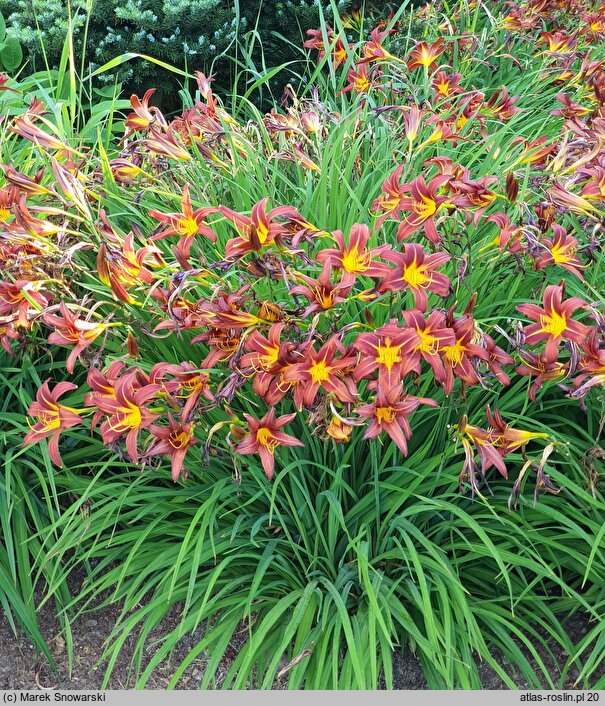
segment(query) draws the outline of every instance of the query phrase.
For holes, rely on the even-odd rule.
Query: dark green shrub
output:
[[[94,69],[127,52],[134,52],[151,56],[180,69],[209,71],[223,53],[235,54],[235,42],[248,31],[256,30],[251,60],[257,67],[274,66],[303,56],[295,47],[301,47],[307,29],[318,26],[320,19],[320,4],[311,0],[284,0],[275,3],[258,0],[122,0],[91,0],[71,5],[71,23],[68,16],[68,0],[0,0],[0,12],[4,12],[9,22],[8,37],[20,41],[29,60],[29,70],[34,71],[59,64],[66,36],[71,26],[77,65],[89,65]],[[131,89],[139,92],[148,87],[158,87],[158,95],[174,93],[175,77],[149,61],[129,61],[111,72],[101,74],[100,81],[112,82],[117,78]],[[342,14],[357,3],[350,0],[322,1],[321,13],[330,21],[335,6]],[[373,3],[377,10],[385,11],[386,2]],[[218,65],[220,75],[226,74],[226,66]],[[278,35],[285,37],[291,44],[282,40]]]

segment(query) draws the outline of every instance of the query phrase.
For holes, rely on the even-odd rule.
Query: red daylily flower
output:
[[[304,356],[304,362],[288,365],[283,374],[283,378],[286,383],[294,384],[294,402],[299,411],[304,407],[312,406],[321,387],[327,392],[332,393],[342,402],[351,403],[355,401],[356,395],[356,388],[352,379],[343,380],[342,373],[352,368],[355,363],[355,357],[348,355],[338,358],[336,356],[337,352],[343,352],[343,347],[335,334],[317,352],[313,347],[309,347],[300,354]]]
[[[404,374],[413,370],[419,377],[421,373],[421,359],[423,359],[430,365],[436,381],[442,385],[445,381],[445,372],[442,360],[440,356],[441,351],[444,346],[454,346],[456,342],[456,337],[452,329],[447,327],[445,316],[440,310],[432,310],[425,319],[424,314],[415,308],[414,310],[404,310],[402,314],[410,328],[416,331],[420,340],[405,362],[404,369]]]
[[[284,433],[280,430],[292,421],[296,415],[295,413],[275,417],[275,410],[273,406],[259,421],[248,414],[244,414],[249,427],[249,432],[242,440],[235,449],[236,453],[243,455],[259,454],[267,478],[271,480],[274,474],[275,459],[274,453],[277,446],[304,447],[304,443],[290,435]]]
[[[392,319],[388,324],[377,329],[371,333],[363,333],[358,335],[355,341],[354,348],[360,352],[360,358],[353,373],[356,380],[367,378],[377,369],[379,374],[378,383],[380,388],[390,390],[400,382],[403,376],[404,365],[406,358],[420,342],[420,338],[414,329],[399,327],[396,319]]]
[[[435,97],[442,97],[447,98],[462,93],[464,89],[458,83],[463,76],[459,73],[446,74],[443,70],[435,74],[432,81],[432,86],[435,92]]]
[[[578,246],[578,241],[573,237],[568,234],[562,226],[556,224],[552,224],[553,238],[543,238],[540,242],[547,248],[546,252],[542,252],[534,263],[534,268],[537,270],[542,269],[551,264],[557,264],[578,277],[580,280],[584,279],[581,271],[586,267],[576,254]]]
[[[181,203],[181,212],[164,214],[156,210],[150,210],[150,215],[168,226],[160,232],[150,236],[153,241],[175,235],[180,235],[180,239],[176,247],[177,253],[184,262],[188,259],[192,243],[196,235],[203,235],[213,242],[216,242],[216,235],[204,222],[207,216],[216,213],[220,209],[213,207],[199,208],[194,211],[191,204],[189,186],[187,182],[183,188]]]
[[[412,434],[408,418],[421,404],[437,407],[438,403],[432,399],[416,397],[403,392],[402,386],[398,385],[387,391],[379,389],[376,398],[373,403],[359,407],[355,412],[360,416],[371,420],[364,434],[364,439],[377,438],[384,430],[395,443],[404,456],[408,454],[407,441],[411,438]]]
[[[209,375],[186,361],[178,364],[159,363],[153,366],[149,376],[151,383],[160,383],[168,394],[175,394],[178,400],[186,400],[181,413],[181,420],[188,420],[202,397],[211,402],[216,400],[209,386]],[[168,382],[164,379],[164,375],[171,375],[174,379]]]
[[[127,116],[125,124],[126,128],[131,132],[137,131],[141,132],[156,124],[165,127],[167,124],[162,112],[155,106],[149,106],[149,100],[157,89],[153,88],[146,91],[143,97],[142,101],[135,95],[130,96],[131,107],[135,111]]]
[[[303,220],[299,213],[293,208],[289,206],[278,207],[267,212],[266,207],[269,199],[268,197],[256,203],[252,209],[250,218],[223,206],[219,207],[220,212],[233,223],[239,234],[236,238],[229,240],[225,249],[225,255],[227,259],[239,258],[251,252],[258,252],[275,242],[279,245],[283,246],[282,238],[288,234],[286,227],[283,223],[273,220],[279,216]]]
[[[374,262],[374,259],[381,257],[390,250],[390,245],[383,245],[372,248],[367,247],[370,236],[370,232],[367,226],[363,224],[353,224],[347,244],[345,246],[343,233],[335,230],[332,235],[339,249],[324,249],[318,252],[316,258],[320,262],[331,261],[333,267],[343,270],[341,284],[347,284],[353,283],[358,275],[376,278],[388,274],[390,269],[386,264]]]
[[[378,288],[379,292],[396,291],[408,288],[412,291],[414,299],[414,306],[422,312],[426,311],[428,304],[427,292],[431,291],[443,297],[448,295],[451,285],[450,279],[435,270],[451,260],[450,255],[443,252],[427,255],[422,247],[416,244],[405,244],[402,253],[394,252],[387,252],[383,255],[384,259],[394,264],[395,268],[379,283]]]
[[[114,390],[114,397],[99,395],[95,397],[96,406],[103,412],[108,415],[108,419],[103,422],[100,428],[103,441],[106,445],[126,435],[126,446],[129,456],[134,463],[138,463],[137,438],[140,430],[148,427],[160,416],[151,412],[144,405],[158,393],[163,387],[158,384],[150,384],[138,387],[137,370],[126,373],[115,381]]]
[[[534,304],[522,304],[517,306],[517,310],[532,320],[538,322],[525,327],[525,341],[527,345],[533,345],[546,339],[545,355],[548,360],[553,361],[557,359],[559,343],[563,340],[573,341],[581,345],[584,344],[590,331],[589,327],[573,320],[571,316],[576,309],[586,306],[586,302],[580,298],[572,297],[563,302],[564,290],[564,285],[547,285],[543,297],[543,309]]]
[[[438,196],[437,191],[441,185],[450,180],[449,176],[436,176],[427,184],[422,176],[418,176],[408,186],[411,196],[400,199],[398,209],[411,212],[399,226],[397,232],[397,238],[400,243],[421,227],[430,241],[438,246],[440,241],[434,220],[437,214],[448,198],[447,196]]]
[[[454,334],[455,340],[454,344],[442,346],[441,352],[443,359],[445,372],[444,389],[446,396],[450,394],[453,388],[455,376],[466,384],[471,386],[479,384],[479,378],[474,365],[475,359],[489,361],[489,355],[485,349],[471,342],[476,338],[476,331],[474,319],[468,306],[466,312],[459,319],[454,319],[451,309],[446,320]]]
[[[567,376],[569,369],[569,362],[560,362],[555,358],[550,360],[545,353],[537,355],[528,351],[519,350],[519,355],[525,364],[516,367],[515,372],[522,376],[536,376],[535,380],[532,384],[529,391],[528,396],[531,401],[536,403],[536,393],[543,383],[548,381],[561,379]]]
[[[51,459],[55,465],[62,468],[62,462],[58,448],[58,442],[60,433],[83,422],[82,417],[72,408],[60,404],[56,401],[65,392],[77,389],[77,385],[66,382],[59,382],[51,392],[48,381],[45,381],[37,393],[36,400],[29,406],[28,415],[37,417],[39,421],[34,424],[24,438],[23,445],[26,446],[30,444],[37,443],[45,438],[50,437],[48,444],[49,454]]]
[[[290,290],[291,295],[301,294],[310,301],[309,307],[307,306],[302,315],[304,319],[311,314],[318,311],[326,311],[341,303],[345,302],[347,294],[351,291],[353,282],[349,279],[349,282],[343,277],[340,282],[333,284],[331,280],[332,267],[332,263],[331,259],[327,259],[317,280],[302,274],[298,274],[297,278],[305,282],[305,285],[297,285]]]
[[[370,32],[370,40],[363,45],[362,48],[363,57],[359,63],[361,64],[375,61],[397,59],[387,51],[382,45],[382,40],[391,33],[390,30],[380,31],[379,27],[377,27]]]
[[[246,348],[249,352],[242,356],[240,363],[243,374],[247,374],[248,368],[254,370],[253,389],[267,404],[273,405],[281,400],[291,385],[283,380],[283,373],[288,365],[296,362],[296,345],[288,341],[281,341],[281,336],[286,324],[278,323],[271,327],[266,338],[257,331],[252,331],[245,341]]]
[[[170,457],[172,469],[171,473],[172,479],[175,483],[181,474],[186,454],[190,447],[200,441],[193,436],[193,423],[176,422],[172,416],[168,413],[169,427],[152,424],[148,428],[154,439],[145,456],[164,455]]]
[[[326,23],[325,31],[329,47],[328,47],[334,68],[336,68],[347,60],[347,47],[339,36],[337,39],[334,30]],[[310,38],[303,43],[303,47],[318,50],[320,60],[326,55],[326,47],[324,42],[322,29],[314,30],[311,29],[306,31]]]
[[[423,41],[418,42],[415,49],[411,51],[407,60],[408,68],[411,70],[422,67],[428,70],[434,71],[437,67],[436,61],[446,49],[444,45],[445,39],[442,36],[430,45]]]
[[[31,305],[33,300],[41,309],[47,306],[49,301],[48,295],[40,291],[43,282],[20,279],[13,282],[0,281],[0,316],[13,318],[20,328],[29,328],[32,317],[40,311]]]
[[[45,312],[43,319],[47,325],[55,329],[48,337],[48,342],[55,345],[73,347],[66,362],[66,369],[69,373],[73,373],[75,362],[80,353],[84,350],[99,336],[107,329],[109,324],[102,322],[95,322],[84,320],[80,320],[78,315],[74,315],[62,301],[59,305],[61,316]]]

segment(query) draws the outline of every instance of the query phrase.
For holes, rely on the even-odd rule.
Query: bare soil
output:
[[[74,660],[70,675],[65,642],[60,634],[60,627],[54,612],[54,604],[48,602],[39,610],[39,622],[43,634],[52,651],[59,671],[56,676],[43,656],[38,656],[32,644],[24,635],[15,636],[5,615],[0,614],[0,689],[40,689],[95,690],[100,688],[105,674],[104,664],[98,664],[102,658],[104,643],[111,632],[120,613],[120,606],[115,604],[104,607],[76,618],[71,625],[74,643]],[[421,664],[413,654],[399,650],[394,653],[393,661],[394,683],[397,689],[414,690],[427,688]],[[147,689],[165,689],[177,667],[203,635],[199,632],[182,637],[172,655],[156,668],[147,685]],[[134,684],[131,661],[134,652],[137,636],[134,632],[127,639],[112,672],[108,685],[110,689],[131,689]],[[144,667],[153,655],[155,642],[178,626],[180,615],[179,606],[175,606],[166,617],[162,624],[151,634],[143,662]],[[205,656],[199,656],[187,669],[178,682],[177,689],[198,689],[203,676],[206,662]],[[566,628],[573,643],[577,643],[589,628],[587,621],[578,615],[568,621]],[[483,663],[480,667],[483,688],[488,689],[506,689],[505,685],[489,666]],[[553,646],[556,664],[544,652],[540,655],[550,669],[554,682],[568,656]],[[229,648],[221,664],[215,687],[219,687],[241,645],[234,643]],[[530,688],[514,665],[507,664],[501,655],[494,651],[494,655],[520,689]],[[569,672],[565,688],[573,689],[578,670]],[[276,683],[275,688],[284,688],[286,683]],[[605,673],[605,664],[599,675]]]

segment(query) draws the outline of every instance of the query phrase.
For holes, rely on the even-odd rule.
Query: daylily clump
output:
[[[269,480],[287,454],[304,454],[304,434],[316,435],[325,443],[392,443],[400,457],[415,443],[415,419],[435,422],[443,414],[457,415],[451,448],[460,440],[466,457],[460,479],[477,492],[491,466],[506,478],[505,458],[549,437],[539,426],[520,432],[493,405],[505,388],[528,377],[525,395],[534,404],[541,386],[579,406],[605,379],[605,309],[601,290],[587,283],[605,241],[605,100],[604,11],[580,0],[566,7],[553,0],[504,2],[497,20],[507,39],[499,49],[511,72],[523,72],[514,54],[515,41],[531,45],[544,91],[545,120],[557,125],[558,139],[533,131],[517,136],[517,123],[527,110],[524,96],[501,84],[475,85],[469,74],[477,56],[478,36],[455,26],[465,20],[454,9],[447,24],[428,23],[424,39],[401,42],[404,25],[383,23],[356,45],[329,26],[310,31],[305,47],[317,51],[340,81],[339,99],[352,104],[349,145],[375,144],[383,133],[397,137],[399,148],[366,172],[355,154],[350,161],[351,172],[361,174],[358,194],[350,194],[350,212],[327,205],[320,217],[308,202],[322,179],[338,188],[339,174],[324,172],[325,154],[344,117],[313,88],[300,99],[288,85],[282,108],[247,124],[227,112],[205,75],[197,73],[197,97],[183,114],[169,121],[151,102],[153,91],[131,99],[119,152],[106,159],[87,153],[85,145],[68,145],[46,117],[45,106],[34,97],[22,114],[4,121],[12,137],[36,156],[27,175],[6,164],[0,192],[0,251],[6,266],[0,282],[0,331],[3,348],[15,355],[40,328],[49,347],[67,348],[66,376],[86,372],[86,383],[59,382],[52,393],[45,382],[29,413],[38,419],[25,439],[28,444],[50,437],[51,459],[59,464],[58,433],[89,421],[109,448],[125,451],[131,462],[157,466],[158,457],[170,461],[173,481],[214,454],[230,454],[236,465],[255,455]],[[280,169],[303,185],[289,203],[282,200],[273,175]],[[234,174],[264,168],[253,190],[239,189]],[[495,409],[477,413],[469,400],[481,390]],[[534,278],[529,300],[515,298],[519,278]],[[65,392],[85,401],[75,410],[56,401]],[[493,303],[489,290],[503,285],[511,298]],[[126,215],[111,208],[116,193],[129,208]],[[492,285],[470,286],[479,271]],[[207,185],[221,184],[220,196]]]

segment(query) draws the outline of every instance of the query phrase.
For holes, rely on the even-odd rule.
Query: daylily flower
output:
[[[134,463],[138,462],[137,441],[139,430],[149,427],[160,415],[152,413],[144,406],[151,399],[161,390],[162,386],[158,384],[149,384],[138,388],[137,381],[137,370],[126,373],[115,381],[114,390],[114,397],[99,395],[95,397],[95,402],[98,408],[109,417],[101,424],[100,431],[105,445],[120,439],[125,435],[126,446],[129,457]]]
[[[434,75],[432,82],[432,86],[435,92],[435,97],[442,97],[447,98],[462,93],[464,89],[457,83],[464,77],[459,73],[448,74],[443,71],[439,71]]]
[[[323,59],[327,51],[329,51],[334,69],[347,60],[347,47],[339,36],[337,39],[334,31],[326,22],[325,27],[325,31],[329,47],[327,49],[324,43],[323,33],[321,29],[315,30],[306,30],[310,38],[303,43],[303,48],[309,48],[318,50],[319,54],[319,60]]]
[[[40,168],[33,178],[18,171],[12,165],[0,165],[7,181],[17,187],[19,191],[29,195],[43,195],[52,193],[40,183],[45,173],[45,168]]]
[[[568,234],[562,226],[556,224],[552,224],[553,238],[544,238],[540,241],[546,248],[546,252],[542,252],[533,265],[536,270],[542,269],[551,264],[557,264],[578,277],[581,281],[584,279],[581,271],[586,267],[577,255],[578,241],[573,237]]]
[[[177,421],[168,413],[169,427],[152,424],[148,428],[154,438],[152,444],[146,452],[145,456],[164,455],[170,457],[172,468],[172,479],[175,483],[181,474],[188,449],[200,441],[193,436],[194,424]]]
[[[339,231],[335,231],[331,234],[339,249],[324,249],[318,252],[316,258],[320,262],[331,261],[333,268],[343,269],[342,285],[354,282],[358,275],[376,278],[387,275],[390,269],[385,263],[374,262],[375,258],[383,257],[391,248],[387,244],[372,248],[367,247],[370,236],[369,228],[363,224],[354,224],[351,229],[347,244],[345,245],[343,233]]]
[[[368,64],[361,63],[356,66],[352,66],[349,70],[347,76],[347,85],[340,91],[339,95],[353,91],[356,93],[367,93],[373,85],[374,82],[372,77],[374,73],[372,69],[368,69]]]
[[[576,309],[586,306],[586,302],[580,298],[572,297],[563,302],[564,290],[564,285],[550,285],[545,288],[543,299],[543,309],[533,304],[522,304],[517,306],[517,310],[532,320],[538,322],[525,327],[525,341],[527,345],[533,345],[546,339],[545,355],[547,360],[553,361],[557,359],[559,343],[563,340],[573,341],[581,345],[584,344],[590,331],[589,327],[572,319],[571,316]]]
[[[519,449],[523,450],[529,441],[540,438],[548,438],[548,434],[541,432],[533,432],[515,429],[505,423],[499,411],[495,409],[493,415],[488,405],[486,409],[486,417],[490,426],[486,429],[469,425],[465,415],[458,426],[458,436],[462,440],[467,458],[461,476],[461,480],[466,476],[470,478],[473,489],[477,489],[474,473],[477,467],[474,461],[474,453],[470,444],[471,442],[479,454],[481,462],[481,476],[485,478],[485,472],[494,465],[504,478],[508,478],[508,471],[503,459],[509,454]]]
[[[500,347],[496,345],[492,337],[485,333],[481,332],[482,346],[489,357],[484,360],[491,373],[495,376],[499,383],[505,386],[510,384],[510,376],[504,372],[501,365],[513,365],[514,359]]]
[[[249,352],[243,355],[240,361],[241,372],[246,376],[248,368],[254,370],[253,389],[266,403],[272,406],[281,400],[292,384],[283,380],[283,373],[289,365],[297,361],[296,350],[296,345],[288,341],[281,341],[281,335],[286,325],[282,323],[278,323],[271,326],[266,338],[257,331],[252,331],[245,341],[245,347]]]
[[[41,147],[51,149],[61,153],[76,152],[56,136],[58,129],[49,121],[42,117],[43,113],[49,111],[44,111],[42,102],[35,98],[33,98],[29,108],[24,115],[15,118],[12,125],[9,127],[9,131],[22,137]],[[53,134],[44,131],[33,123],[40,120]]]
[[[573,51],[578,41],[574,35],[569,35],[564,31],[559,30],[554,32],[541,32],[539,35],[539,41],[548,47],[544,53],[560,55],[566,55]]]
[[[522,376],[536,376],[535,380],[532,384],[529,391],[528,396],[531,401],[536,403],[536,393],[543,383],[548,381],[561,379],[567,376],[569,368],[569,362],[561,362],[556,359],[550,361],[544,352],[538,355],[528,351],[518,350],[519,354],[524,364],[516,367],[515,372]]]
[[[436,61],[446,49],[444,45],[445,39],[441,37],[430,45],[423,41],[417,43],[415,49],[410,52],[407,62],[409,70],[423,67],[427,70],[434,71],[437,67]]]
[[[223,206],[219,207],[220,213],[233,223],[238,232],[238,236],[228,241],[225,250],[225,257],[229,259],[234,258],[240,258],[250,252],[258,252],[275,242],[279,245],[283,245],[282,238],[287,234],[286,225],[273,219],[280,217],[297,218],[303,219],[294,207],[286,206],[278,207],[267,212],[266,207],[269,199],[268,197],[256,203],[252,208],[250,218]]]
[[[333,416],[329,424],[326,429],[326,433],[337,443],[348,443],[350,440],[353,427],[342,420],[339,417]]]
[[[488,222],[493,222],[497,224],[499,230],[497,236],[490,242],[488,247],[492,245],[496,245],[501,249],[509,248],[507,249],[513,253],[519,252],[522,248],[521,237],[523,232],[521,227],[512,225],[509,217],[504,213],[498,212],[492,214],[485,219]]]
[[[362,406],[356,409],[356,413],[360,416],[371,420],[363,438],[368,439],[377,438],[384,430],[395,443],[404,456],[408,454],[407,441],[411,438],[412,434],[408,418],[421,404],[437,407],[438,403],[432,399],[416,397],[403,392],[402,386],[398,385],[387,391],[379,389],[376,398],[373,403]]]
[[[283,374],[284,382],[294,384],[294,400],[296,408],[300,411],[304,407],[309,407],[313,404],[320,389],[333,394],[342,402],[351,403],[356,400],[356,389],[353,379],[343,380],[341,372],[351,370],[355,363],[355,357],[351,355],[336,357],[337,352],[343,352],[343,347],[335,334],[317,352],[311,345],[302,352],[303,362],[288,365]]]
[[[431,367],[435,380],[440,384],[445,383],[445,371],[440,354],[443,346],[456,346],[456,337],[453,330],[446,326],[446,321],[444,313],[435,309],[431,311],[425,319],[424,314],[415,308],[414,310],[404,310],[402,314],[408,326],[416,332],[420,340],[405,361],[404,368],[404,374],[412,371],[421,376],[421,359],[425,360]]]
[[[78,315],[74,315],[68,308],[64,301],[59,304],[61,316],[50,313],[45,313],[42,318],[47,325],[55,329],[48,337],[48,343],[61,346],[73,347],[66,362],[66,369],[69,373],[73,373],[75,361],[84,350],[99,336],[107,329],[109,324],[102,322],[95,322],[80,319]]]
[[[436,271],[440,267],[451,259],[450,255],[442,251],[428,256],[421,246],[413,243],[404,245],[402,253],[392,251],[384,253],[382,257],[395,265],[395,269],[391,270],[378,285],[378,292],[396,291],[408,288],[412,291],[414,299],[414,306],[422,312],[426,311],[428,304],[427,292],[431,291],[443,297],[447,296],[450,290],[451,283],[448,277]]]
[[[176,247],[179,257],[184,261],[188,260],[192,243],[196,235],[205,235],[212,243],[216,242],[216,234],[204,222],[207,216],[219,211],[216,207],[199,208],[194,211],[191,204],[189,184],[187,182],[183,188],[181,203],[181,212],[164,214],[156,210],[150,210],[150,215],[168,226],[159,232],[152,235],[150,239],[154,241],[174,235],[179,235],[180,239]]]
[[[350,279],[348,281],[343,277],[341,281],[333,284],[331,280],[332,266],[331,259],[327,259],[318,278],[314,279],[305,275],[299,274],[296,277],[306,283],[303,285],[297,285],[290,290],[291,295],[302,295],[310,301],[310,303],[303,312],[302,317],[305,318],[311,314],[318,311],[326,311],[341,303],[345,302],[347,294],[351,291],[352,283]]]
[[[175,394],[178,400],[186,400],[181,413],[181,420],[188,420],[195,409],[201,397],[211,402],[215,400],[209,384],[209,375],[186,361],[179,364],[159,363],[153,366],[149,376],[150,382],[160,384],[170,394]],[[169,382],[164,379],[164,375],[171,375],[174,379]]]
[[[156,88],[150,88],[144,95],[142,101],[135,95],[130,96],[131,107],[135,111],[127,116],[125,123],[126,128],[131,132],[137,131],[141,132],[154,125],[157,124],[163,127],[167,126],[166,120],[160,110],[155,106],[149,106],[149,101],[151,97],[155,92]]]
[[[380,388],[389,390],[399,384],[403,376],[404,365],[406,358],[420,342],[420,337],[414,329],[399,327],[396,319],[392,319],[387,325],[377,328],[373,333],[362,333],[357,336],[354,346],[359,352],[360,356],[353,373],[355,379],[359,380],[370,377],[374,371],[378,370],[379,377],[378,382]]]
[[[450,345],[444,345],[441,350],[445,371],[444,390],[447,397],[454,387],[454,378],[456,377],[466,384],[472,386],[479,383],[479,378],[474,366],[475,360],[489,361],[489,355],[485,349],[473,343],[477,335],[474,319],[470,312],[472,308],[473,301],[472,299],[464,314],[456,320],[453,316],[451,309],[445,321],[453,332],[455,337],[455,342]]]
[[[472,180],[465,175],[461,180],[456,179],[452,180],[447,184],[450,191],[450,202],[468,213],[467,223],[472,221],[475,226],[478,225],[480,218],[484,211],[496,198],[497,194],[488,187],[499,180],[495,177],[482,177],[478,180]]]
[[[587,342],[583,347],[578,367],[581,373],[574,381],[574,386],[576,388],[569,396],[576,399],[584,397],[593,386],[600,385],[605,385],[605,348],[601,347],[602,340],[596,327],[590,334]]]
[[[77,389],[77,385],[67,382],[59,382],[51,392],[48,381],[45,381],[37,393],[36,400],[29,406],[28,415],[37,417],[39,421],[32,426],[22,442],[24,446],[38,442],[45,438],[50,437],[48,444],[49,454],[51,459],[55,465],[62,468],[62,462],[58,448],[58,442],[60,433],[83,422],[82,417],[72,408],[60,404],[56,401],[65,392]]]
[[[402,209],[401,203],[407,193],[408,185],[399,181],[405,165],[399,165],[383,182],[381,186],[382,194],[372,203],[371,212],[385,212],[377,220],[373,230],[378,229],[383,222],[388,218],[396,218]]]
[[[220,362],[224,362],[232,358],[241,345],[241,330],[232,329],[220,330],[212,327],[211,329],[196,336],[192,339],[192,343],[205,342],[210,349],[209,353],[200,365],[200,368],[207,369],[212,369]]]
[[[14,282],[0,281],[0,317],[13,317],[20,328],[29,328],[31,318],[48,305],[49,297],[46,293],[40,291],[43,283],[39,281],[34,281],[19,279]]]
[[[63,165],[59,164],[56,159],[51,158],[51,168],[57,185],[66,199],[68,206],[72,203],[76,206],[82,215],[89,219],[92,217],[83,183]]]
[[[397,59],[387,51],[382,45],[382,40],[390,34],[390,30],[382,31],[377,27],[370,32],[370,40],[363,45],[362,48],[363,57],[359,63],[361,64],[374,61]]]
[[[444,203],[448,200],[447,196],[438,196],[437,192],[440,186],[451,179],[446,176],[434,176],[427,185],[422,175],[414,179],[408,186],[411,196],[400,199],[398,209],[411,212],[399,226],[397,232],[397,238],[400,243],[421,227],[430,241],[436,245],[440,242],[439,235],[435,226],[434,219]]]
[[[151,154],[181,161],[187,161],[193,158],[191,155],[179,141],[180,139],[179,135],[173,127],[169,126],[165,132],[160,132],[151,127],[149,132],[141,142]]]
[[[243,414],[248,423],[249,431],[235,449],[236,453],[243,455],[259,454],[265,474],[270,481],[273,477],[275,462],[274,453],[277,446],[303,447],[304,443],[290,435],[284,433],[280,430],[291,422],[297,414],[295,413],[275,417],[275,411],[273,407],[259,421],[250,415]]]

